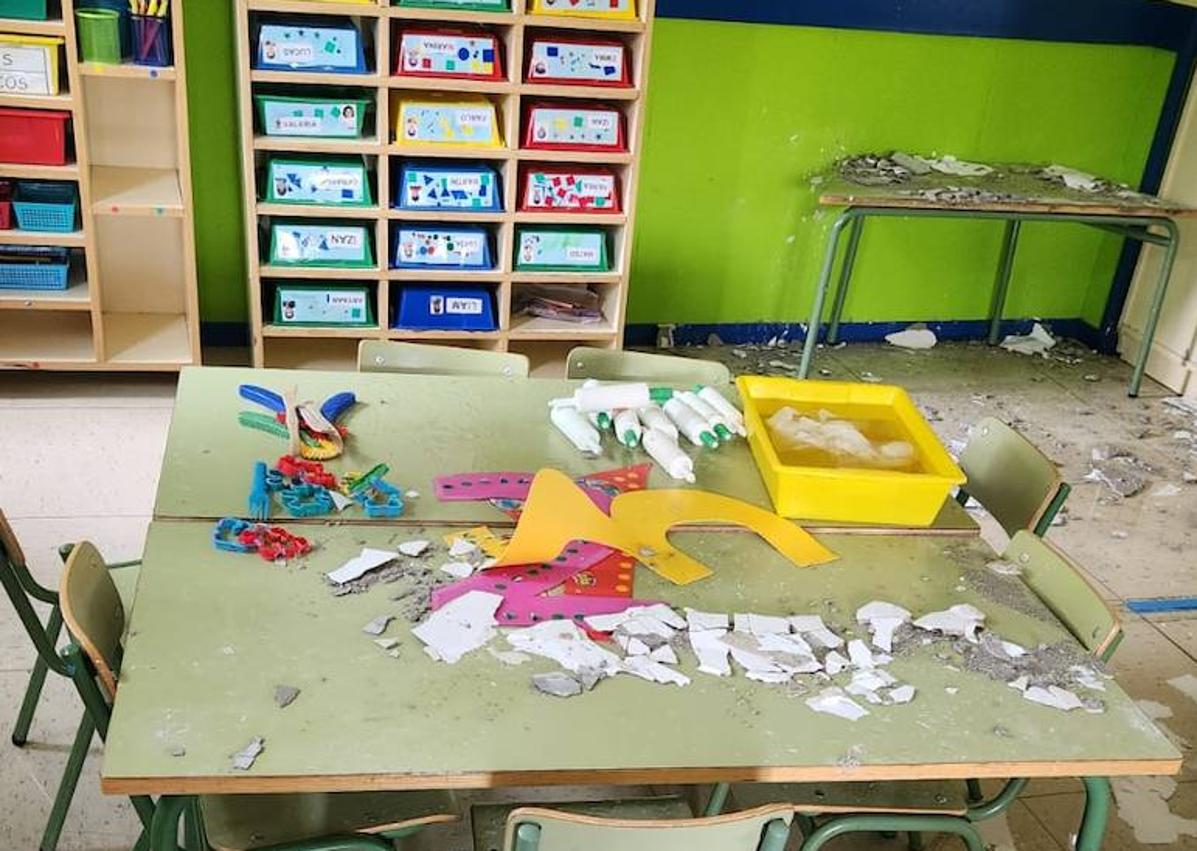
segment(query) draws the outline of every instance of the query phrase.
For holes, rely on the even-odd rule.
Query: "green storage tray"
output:
[[[585,272],[610,272],[610,263],[607,232],[597,228],[525,227],[517,230],[515,241],[515,268],[519,271]]]
[[[27,20],[48,20],[47,0],[0,0],[0,18],[9,18]]]
[[[362,138],[365,115],[372,105],[371,99],[347,95],[343,97],[306,97],[260,94],[253,97],[258,114],[261,132],[268,136],[312,138]],[[345,114],[347,107],[353,110],[349,116]]]
[[[277,222],[271,224],[270,264],[278,266],[327,268],[370,268],[375,266],[369,227],[357,224],[313,221]]]
[[[333,157],[329,156],[283,156],[268,157],[265,173],[265,200],[269,203],[345,207],[365,207],[373,204],[365,158],[360,156]]]
[[[338,286],[315,284],[278,284],[275,291],[274,313],[273,320],[275,324],[291,327],[372,327],[376,325],[372,301],[369,288],[361,286]],[[322,301],[321,295],[327,296]]]

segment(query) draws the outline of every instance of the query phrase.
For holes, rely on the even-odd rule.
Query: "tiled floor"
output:
[[[946,441],[963,441],[970,423],[987,414],[1012,422],[1057,461],[1075,488],[1067,507],[1067,521],[1049,534],[1081,563],[1105,596],[1118,603],[1133,597],[1197,595],[1197,485],[1184,482],[1184,472],[1197,473],[1197,445],[1182,432],[1197,434],[1197,421],[1162,405],[1163,390],[1149,384],[1140,400],[1125,397],[1126,365],[1084,353],[1081,364],[1016,356],[977,345],[943,345],[921,353],[871,345],[821,351],[817,365],[831,378],[875,378],[908,386]],[[0,505],[12,522],[39,579],[53,585],[58,571],[55,546],[77,537],[88,537],[113,561],[138,555],[151,511],[173,394],[171,378],[5,374],[0,375],[0,410],[5,438],[0,447]],[[0,746],[0,848],[35,848],[80,711],[69,684],[51,677],[27,747]],[[1197,737],[1197,699],[1168,682],[1187,673],[1197,675],[1197,617],[1174,615],[1145,619],[1124,612],[1127,636],[1113,664],[1120,680],[1186,751]],[[1197,849],[1197,767],[1189,763],[1166,801],[1167,784],[1138,784],[1122,788],[1105,847],[1113,849],[1166,846]],[[1077,783],[1034,783],[1005,819],[987,825],[989,842],[1026,851],[1068,851],[1083,800]],[[136,834],[136,821],[127,802],[97,793],[98,747],[90,758],[60,845],[63,851],[127,848]],[[34,654],[5,602],[0,613],[0,726],[12,724]],[[1094,448],[1113,444],[1133,451],[1150,469],[1145,490],[1124,500],[1101,484],[1085,481]],[[792,349],[723,348],[689,352],[724,359],[738,369],[786,374],[799,357]],[[437,848],[464,848],[465,835],[435,837]],[[900,842],[870,838],[859,847],[903,848]],[[1000,546],[1000,535],[987,525],[987,537]]]

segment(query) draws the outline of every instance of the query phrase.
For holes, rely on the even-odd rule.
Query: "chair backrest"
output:
[[[654,851],[783,851],[794,811],[787,805],[772,805],[735,813],[705,818],[637,820],[601,818],[533,807],[516,809],[509,815],[504,848],[508,851],[642,851],[650,848]]]
[[[358,351],[358,372],[367,372],[438,375],[455,375],[527,377],[530,369],[528,358],[523,354],[458,347],[377,340],[361,340]]]
[[[1056,547],[1030,532],[1025,530],[1016,533],[1002,556],[1020,569],[1023,581],[1068,629],[1088,651],[1098,658],[1107,659],[1119,639],[1121,628],[1117,615],[1071,561]]]
[[[26,565],[25,557],[14,532],[5,517],[2,511],[0,511],[0,561],[6,560],[13,565],[22,567]]]
[[[968,479],[964,489],[984,506],[1010,536],[1022,529],[1042,532],[1041,523],[1050,509],[1053,513],[1060,508],[1057,499],[1063,485],[1059,472],[1055,464],[1013,428],[994,418],[987,417],[975,424],[958,462]]]
[[[59,598],[64,621],[71,635],[90,661],[110,700],[115,697],[117,681],[115,673],[119,666],[120,642],[124,629],[124,611],[117,589],[99,552],[90,542],[84,541],[75,546],[66,563],[60,583]]]
[[[587,379],[673,383],[698,383],[717,386],[728,384],[731,379],[730,371],[724,364],[712,361],[650,353],[579,346],[569,351],[565,377],[572,379]]]

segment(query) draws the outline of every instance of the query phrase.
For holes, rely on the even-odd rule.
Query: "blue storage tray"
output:
[[[46,232],[74,232],[78,200],[75,184],[37,181],[18,181],[12,203],[17,228],[22,230]]]
[[[409,285],[401,288],[394,329],[492,331],[497,329],[493,293],[489,288],[478,286],[455,286]]]
[[[64,290],[68,288],[70,261],[68,249],[53,247],[17,247],[11,246],[4,249],[5,258],[0,260],[0,289],[39,290]],[[12,260],[12,256],[21,256],[50,262],[26,263]]]
[[[482,212],[496,212],[501,210],[499,177],[490,166],[471,164],[407,162],[402,165],[396,189],[397,207],[401,209],[429,210],[442,209]]]
[[[488,232],[480,227],[458,227],[430,224],[425,226],[417,225],[405,225],[396,227],[393,234],[394,251],[393,264],[395,268],[470,269],[492,269],[493,265]]]
[[[262,23],[258,33],[256,68],[264,70],[299,71],[315,71],[337,73],[365,73],[367,69],[362,41],[362,33],[350,23],[335,21],[315,26],[303,21],[292,23]]]

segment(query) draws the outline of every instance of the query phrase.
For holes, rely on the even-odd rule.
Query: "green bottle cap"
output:
[[[650,395],[650,400],[654,402],[661,403],[667,401],[673,397],[674,392],[671,388],[665,387],[651,387],[649,391]]]
[[[719,447],[719,440],[709,431],[704,431],[699,434],[701,442],[708,448],[713,449]]]
[[[623,434],[621,441],[624,445],[630,448],[636,448],[639,443],[639,437],[635,431],[631,429],[627,429]]]
[[[724,442],[730,441],[733,437],[733,433],[725,426],[721,424],[714,424],[714,430],[717,436]]]
[[[613,421],[610,415],[605,412],[598,412],[596,415],[596,421],[599,428],[605,430],[611,428]]]

